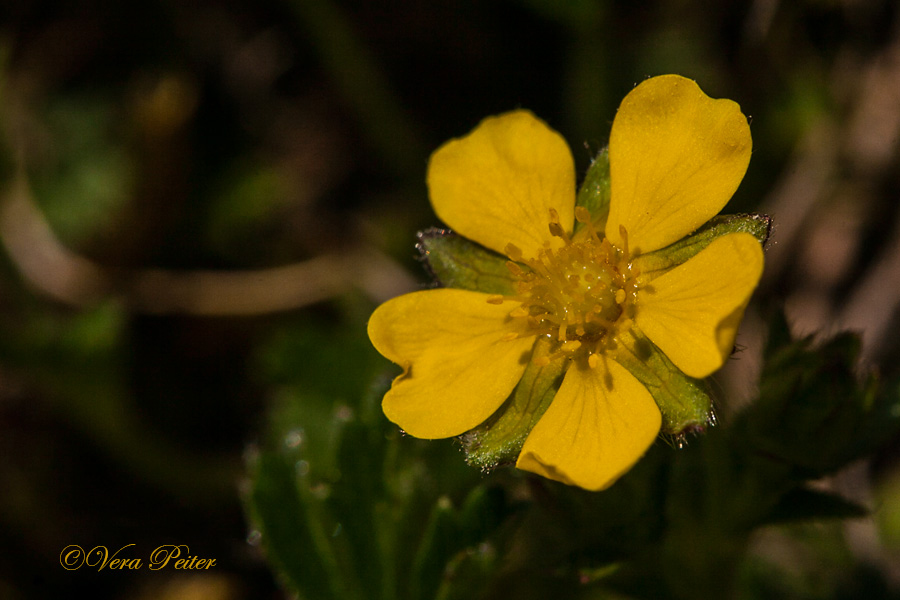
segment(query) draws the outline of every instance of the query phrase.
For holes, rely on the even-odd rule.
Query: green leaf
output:
[[[852,461],[872,453],[900,431],[900,385],[882,386],[875,376],[860,376],[856,365],[861,343],[857,335],[844,333],[817,344],[809,338],[778,346],[770,343],[761,378],[759,399],[740,414],[735,425],[737,441],[750,447],[754,453],[791,469],[794,479],[816,478],[837,470]],[[784,321],[780,318],[773,320],[771,338],[784,339]]]
[[[321,522],[310,513],[309,489],[301,489],[294,461],[287,456],[271,452],[262,452],[251,466],[251,488],[249,500],[253,519],[262,535],[262,539],[268,558],[278,569],[288,584],[307,598],[326,599],[332,598],[336,600],[349,597],[335,556],[321,527]]]
[[[534,359],[549,355],[551,343],[545,338],[539,338],[535,344],[533,358],[527,367],[522,378],[510,397],[486,423],[463,435],[462,440],[468,464],[486,469],[492,468],[500,464],[515,462],[526,438],[550,404],[558,389],[568,360],[555,360],[544,366],[536,365]]]
[[[424,263],[434,278],[441,286],[482,292],[490,294],[516,295],[515,279],[506,266],[508,259],[460,236],[445,230],[433,228],[419,233],[417,247]]]
[[[651,279],[685,262],[700,252],[716,239],[724,235],[741,232],[751,234],[763,244],[767,241],[771,228],[771,218],[766,215],[751,214],[725,215],[715,217],[691,235],[662,249],[636,257],[632,262],[643,278]]]
[[[866,516],[868,512],[865,508],[838,495],[808,488],[795,488],[783,496],[778,503],[770,512],[765,524],[792,522],[801,520],[858,518]]]
[[[791,466],[800,478],[817,477],[838,469],[857,456],[855,450],[871,401],[869,386],[860,386],[855,370],[860,344],[859,338],[852,334],[841,334],[825,342],[819,347],[813,347],[811,339],[805,339],[782,348],[771,355],[762,372],[759,400],[741,413],[739,424],[749,443],[763,454]]]
[[[473,489],[466,498],[460,510],[460,529],[463,545],[468,547],[477,545],[495,530],[507,515],[508,508],[505,490],[501,487],[481,485]]]
[[[712,411],[711,400],[707,386],[703,381],[689,377],[674,365],[666,355],[662,352],[635,327],[617,337],[620,343],[614,359],[631,372],[649,391],[659,407],[662,414],[662,433],[678,436],[688,432],[703,431],[714,418]]]
[[[900,434],[900,379],[896,380],[890,385],[885,385],[883,391],[879,390],[878,380],[872,377],[862,402],[865,415],[855,442],[850,450],[851,456],[861,457],[871,453],[886,444]]]
[[[345,422],[340,432],[340,442],[338,448],[338,460],[340,481],[331,486],[329,504],[340,528],[335,532],[347,542],[345,550],[350,555],[359,577],[369,591],[384,589],[384,555],[379,525],[384,523],[379,510],[381,501],[385,496],[383,472],[385,438],[380,427],[373,427],[357,418],[351,418]]]
[[[435,600],[469,600],[482,597],[485,588],[498,568],[499,557],[497,551],[491,543],[485,543],[473,548],[468,548],[456,554],[448,564],[445,571],[445,575],[435,596]]]
[[[461,548],[457,515],[449,498],[441,497],[434,506],[413,564],[410,586],[412,600],[428,600],[433,598],[442,580],[448,562]]]
[[[576,207],[581,206],[586,208],[591,215],[593,225],[597,230],[602,232],[605,226],[609,211],[610,195],[610,171],[608,149],[601,149],[590,165],[576,198]],[[579,230],[585,225],[576,221],[574,231]]]

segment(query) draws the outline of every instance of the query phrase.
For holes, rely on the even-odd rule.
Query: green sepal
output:
[[[461,436],[467,461],[471,465],[486,469],[492,468],[501,464],[515,462],[528,435],[549,406],[559,387],[566,367],[570,363],[566,360],[555,360],[544,366],[536,365],[535,359],[550,355],[550,340],[540,337],[535,344],[532,360],[527,366],[522,378],[510,397],[487,422]]]
[[[632,263],[643,277],[651,279],[685,262],[700,252],[716,239],[724,235],[741,232],[751,234],[763,244],[767,241],[771,230],[772,222],[770,216],[758,214],[742,214],[740,215],[722,215],[713,218],[694,233],[664,248],[636,257]]]
[[[605,227],[609,211],[611,190],[610,185],[610,170],[608,148],[602,148],[590,165],[576,198],[576,207],[581,206],[586,208],[591,215],[593,225],[597,230],[602,232]],[[576,232],[585,224],[575,221],[574,231]]]
[[[617,337],[619,344],[613,359],[626,368],[646,387],[659,407],[662,415],[661,433],[677,436],[687,433],[703,431],[707,425],[714,423],[711,398],[707,386],[704,381],[692,378],[686,375],[672,363],[670,359],[640,332],[635,326]]]
[[[506,257],[491,251],[463,237],[443,229],[432,228],[417,234],[418,242],[416,246],[428,271],[441,286],[482,292],[490,294],[516,295],[515,280],[506,265],[508,261]]]

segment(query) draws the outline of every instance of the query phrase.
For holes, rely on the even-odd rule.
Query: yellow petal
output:
[[[456,232],[493,250],[504,254],[507,243],[512,243],[524,252],[526,257],[534,257],[544,242],[552,239],[549,230],[550,208],[556,209],[564,230],[571,232],[574,221],[575,181],[573,157],[563,138],[528,111],[520,110],[483,120],[468,136],[449,141],[434,152],[429,163],[427,181],[432,205],[438,217]]]
[[[611,360],[600,362],[597,368],[583,368],[573,364],[566,373],[564,380],[552,403],[526,440],[516,466],[552,479],[591,490],[600,490],[609,486],[634,465],[656,438],[661,425],[660,411],[647,390],[623,367]]]
[[[699,378],[706,377],[720,367],[728,357],[744,310],[763,271],[763,253],[760,243],[750,234],[736,233],[720,237],[687,262],[656,278],[646,287],[638,290],[636,324],[672,361],[676,366],[689,376]]]
[[[721,210],[736,190],[746,171],[751,152],[751,137],[747,120],[736,103],[726,99],[714,100],[705,95],[693,81],[673,74],[646,80],[631,91],[624,99],[614,119],[609,146],[611,176],[611,208],[605,232],[614,244],[621,245],[620,224],[626,228],[630,248],[648,252],[667,246],[693,231]]]
[[[437,289],[416,292],[397,297],[379,306],[369,319],[368,334],[375,348],[388,359],[404,367],[404,373],[397,377],[382,402],[385,416],[415,437],[430,439],[455,436],[471,429],[485,421],[506,399],[522,376],[534,342],[534,336],[510,340],[503,338],[516,330],[520,319],[510,319],[507,314],[520,303],[507,301],[500,305],[487,303],[487,294],[455,289]]]

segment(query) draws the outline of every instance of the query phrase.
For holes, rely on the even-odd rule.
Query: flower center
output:
[[[506,265],[517,280],[517,299],[522,304],[510,313],[510,317],[526,320],[528,335],[547,335],[557,341],[557,349],[553,357],[586,353],[592,366],[596,363],[596,355],[615,345],[614,338],[619,327],[633,317],[636,273],[632,272],[626,234],[622,231],[623,248],[615,247],[592,227],[588,210],[578,206],[575,212],[577,220],[586,226],[573,240],[562,228],[557,212],[551,209],[550,231],[553,236],[561,238],[565,244],[556,250],[548,244],[533,258],[524,258],[520,249],[510,243],[505,250],[511,260]],[[492,297],[488,302],[501,303],[503,297]]]

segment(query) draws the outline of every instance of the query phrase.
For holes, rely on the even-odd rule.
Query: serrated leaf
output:
[[[491,468],[500,464],[514,462],[518,456],[526,438],[550,404],[558,389],[568,360],[556,360],[545,366],[538,366],[533,360],[550,354],[550,341],[541,337],[535,344],[532,360],[526,368],[522,378],[510,397],[486,423],[463,435],[462,440],[468,463],[483,468]]]
[[[749,443],[763,453],[793,467],[800,478],[817,477],[838,469],[857,457],[858,440],[865,432],[865,418],[871,403],[869,386],[859,382],[855,370],[860,344],[858,337],[852,334],[841,334],[814,348],[810,339],[801,340],[772,353],[764,367],[761,379],[759,400],[740,413],[740,426]]]
[[[590,213],[594,227],[599,231],[603,231],[608,216],[610,199],[610,172],[608,148],[601,149],[590,165],[576,198],[576,205],[586,208]],[[574,228],[576,232],[585,225],[576,221]]]
[[[640,332],[635,326],[617,338],[620,343],[614,359],[631,372],[648,390],[662,412],[662,433],[673,435],[702,430],[709,424],[712,415],[711,400],[706,384],[700,380],[689,377],[674,365],[671,360]]]
[[[766,215],[751,214],[723,215],[715,217],[691,235],[669,246],[635,258],[633,264],[642,277],[648,281],[687,261],[708,246],[712,241],[724,235],[741,232],[751,234],[763,244],[767,241],[771,227],[771,218]]]
[[[340,481],[333,485],[329,502],[336,520],[340,523],[340,535],[347,540],[346,551],[352,554],[352,562],[355,566],[361,581],[365,582],[366,590],[383,589],[383,568],[384,564],[380,542],[379,523],[383,523],[378,512],[379,502],[384,496],[383,464],[384,458],[384,437],[380,428],[373,428],[353,417],[343,424],[339,435],[338,458]]]
[[[482,292],[490,294],[516,295],[515,280],[506,266],[508,259],[477,244],[463,237],[446,230],[433,228],[419,233],[417,247],[424,263],[434,278],[441,286]]]
[[[269,560],[283,576],[287,584],[306,598],[341,599],[348,597],[336,560],[327,541],[320,530],[317,522],[308,512],[308,504],[302,496],[297,484],[297,476],[293,460],[286,456],[263,451],[252,466],[251,489],[249,497],[250,507]]]
[[[868,510],[858,504],[833,493],[806,488],[796,488],[783,495],[779,502],[770,512],[763,524],[782,523],[818,519],[836,519],[859,518],[868,515]]]
[[[851,450],[851,456],[860,457],[870,453],[883,446],[900,434],[900,380],[894,381],[892,385],[887,385],[881,390],[877,379],[871,377],[863,401],[864,417],[856,441]]]

